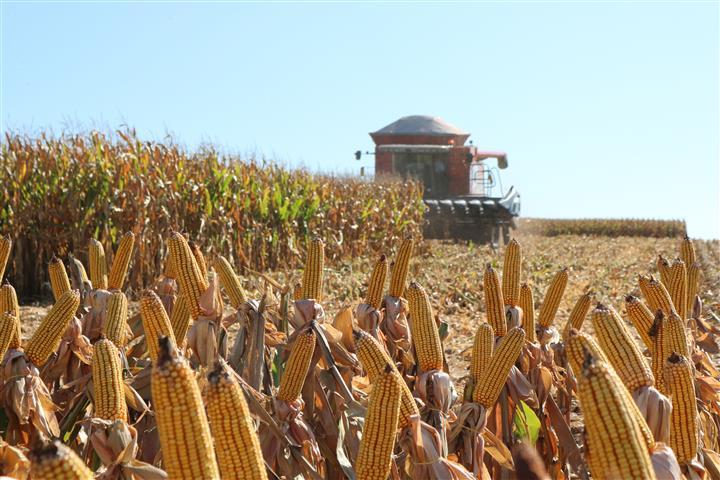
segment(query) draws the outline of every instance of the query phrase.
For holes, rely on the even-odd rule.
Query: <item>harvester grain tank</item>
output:
[[[394,174],[421,181],[424,186],[424,201],[426,208],[425,236],[436,238],[455,238],[498,244],[501,237],[506,244],[520,212],[520,195],[513,186],[504,192],[498,170],[508,168],[507,156],[505,152],[481,150],[468,141],[471,135],[437,117],[421,115],[405,116],[370,134],[375,144],[375,176]],[[491,164],[490,160],[496,160],[496,165]]]

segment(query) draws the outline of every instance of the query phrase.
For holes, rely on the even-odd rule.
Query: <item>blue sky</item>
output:
[[[408,114],[435,114],[470,132],[476,146],[508,151],[510,164],[502,179],[506,187],[514,183],[523,196],[523,215],[541,217],[630,217],[687,219],[691,236],[720,238],[719,12],[717,2],[642,3],[638,2],[363,4],[355,3],[255,4],[229,3],[2,3],[1,128],[32,132],[97,127],[112,130],[126,123],[137,128],[142,137],[161,139],[168,132],[191,149],[209,140],[229,152],[257,154],[313,169],[343,173],[360,171],[351,152],[373,148],[368,133]]]

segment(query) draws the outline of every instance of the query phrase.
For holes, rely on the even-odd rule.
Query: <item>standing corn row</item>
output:
[[[316,339],[316,335],[313,328],[311,327],[304,332],[298,335],[290,353],[280,384],[276,398],[288,402],[293,402],[300,396],[304,383],[310,369],[315,347]]]
[[[16,328],[17,320],[13,312],[6,311],[1,313],[0,314],[0,363],[4,358],[6,353],[9,348],[11,341],[16,332]]]
[[[182,345],[187,335],[191,322],[191,316],[186,298],[182,295],[179,295],[176,300],[171,313],[170,322],[174,337],[178,343],[178,345]]]
[[[400,297],[403,295],[407,281],[410,260],[412,256],[414,248],[414,242],[412,238],[409,237],[404,239],[400,246],[394,263],[392,267],[389,290],[389,295],[393,297]]]
[[[672,410],[670,420],[671,427],[670,438],[670,445],[676,456],[679,463],[684,464],[692,460],[697,455],[698,443],[697,407],[694,387],[692,366],[686,357],[673,352],[664,364],[664,376],[667,388],[672,400]]]
[[[398,423],[401,393],[400,381],[388,364],[383,372],[377,378],[373,385],[361,440],[360,449],[358,454],[356,471],[358,480],[386,480],[389,476],[392,464],[392,457]]]
[[[665,339],[666,333],[666,320],[664,314],[659,309],[654,319],[653,325],[649,332],[649,334],[653,341],[653,347],[651,350],[652,354],[651,358],[652,362],[651,364],[653,373],[655,378],[655,385],[658,390],[663,393],[667,393],[666,387],[663,376],[664,374],[664,365],[665,361],[671,352],[666,352],[666,343]]]
[[[693,242],[689,238],[688,236],[685,236],[681,243],[680,250],[680,258],[688,268],[692,265],[697,261],[696,254]]]
[[[178,232],[173,232],[168,242],[171,260],[181,294],[186,297],[188,303],[188,307],[193,319],[197,319],[202,313],[199,303],[200,296],[208,289],[208,285],[206,277],[202,272],[184,236]]]
[[[13,335],[10,341],[8,348],[15,349],[20,348],[22,339],[20,319],[20,310],[16,293],[14,287],[7,282],[0,287],[0,313],[8,312],[12,312],[15,320],[15,327],[13,331]]]
[[[302,288],[302,299],[313,299],[319,302],[322,300],[322,292],[324,269],[324,243],[320,238],[316,237],[309,241],[305,268],[303,273]]]
[[[90,280],[94,289],[108,289],[107,263],[104,248],[100,242],[95,239],[91,239],[89,245],[89,260]]]
[[[523,312],[523,322],[522,327],[525,332],[527,341],[533,343],[536,341],[535,330],[535,317],[534,302],[532,290],[527,283],[523,283],[520,288],[519,301],[519,306]]]
[[[50,440],[42,439],[40,444],[33,448],[29,455],[31,461],[30,476],[33,480],[93,480],[94,474],[74,451],[57,439]]]
[[[494,333],[491,326],[487,323],[481,323],[476,332],[473,347],[473,351],[470,368],[470,372],[473,379],[476,384],[481,380],[483,372],[489,363],[493,353],[494,343]]]
[[[525,334],[521,328],[515,327],[508,331],[507,335],[502,338],[494,352],[489,363],[483,370],[480,381],[476,384],[473,396],[473,400],[488,409],[492,407],[496,401],[505,383],[510,370],[517,360],[525,340]]]
[[[676,260],[671,265],[669,273],[669,293],[673,304],[677,313],[682,319],[686,319],[688,307],[687,302],[687,274],[685,264],[680,260]]]
[[[416,282],[412,282],[409,286],[407,292],[411,322],[411,334],[417,360],[420,371],[424,372],[432,370],[443,370],[443,351],[438,329],[426,291]]]
[[[653,341],[649,334],[649,332],[652,327],[654,319],[654,315],[646,305],[638,298],[632,295],[625,296],[625,304],[626,310],[630,319],[643,342],[651,352],[653,348]]]
[[[497,272],[488,263],[483,278],[483,282],[485,301],[485,305],[487,320],[490,325],[497,336],[504,336],[507,331],[507,323],[505,313],[503,294]]]
[[[597,479],[656,479],[641,428],[631,409],[631,401],[625,392],[623,386],[611,372],[608,365],[587,355],[579,379],[579,399],[585,422],[585,430],[588,437],[590,464],[592,476]]]
[[[204,390],[204,395],[211,432],[215,443],[215,447],[219,469],[223,479],[229,480],[250,479],[266,480],[267,476],[259,440],[243,393],[238,383],[229,374],[226,366],[217,361],[214,368],[208,375],[208,382]]]
[[[120,360],[118,350],[110,340],[102,338],[94,344],[94,352],[92,362],[92,372],[94,396],[95,416],[105,420],[120,420],[127,421],[127,408],[125,400],[124,385]]]
[[[634,343],[617,313],[612,309],[599,304],[592,312],[592,321],[599,343],[609,359],[611,364],[629,391],[633,391],[644,386],[652,386],[655,382],[650,368],[636,344]]]
[[[48,267],[49,277],[55,301],[57,301],[62,295],[62,294],[71,289],[70,280],[69,280],[65,266],[61,260],[54,255],[52,256]]]
[[[157,361],[154,365],[152,375],[152,396],[163,458],[163,463],[169,478],[193,480],[198,479],[219,479],[220,477],[213,448],[213,443],[200,391],[194,373],[185,360],[178,353],[172,340],[163,336],[156,347],[159,353]]]
[[[80,301],[80,295],[78,290],[71,290],[64,293],[51,309],[28,342],[25,349],[25,353],[35,366],[39,368],[43,366],[51,355],[57,350],[60,344],[63,334],[78,308]]]
[[[540,308],[538,323],[544,328],[548,328],[552,323],[557,313],[558,308],[568,281],[568,268],[564,268],[556,273],[547,291]]]
[[[690,358],[690,351],[688,343],[688,337],[685,325],[685,321],[675,313],[671,313],[666,319],[663,328],[663,333],[664,351],[668,354],[675,353],[686,358]]]
[[[661,282],[668,288],[670,284],[670,264],[667,259],[665,259],[662,255],[658,255],[658,258],[656,263],[658,272],[659,273]]]
[[[126,232],[121,238],[112,263],[108,279],[108,289],[122,289],[127,273],[131,259],[135,240],[135,235],[131,232]]]
[[[165,337],[169,338],[176,345],[176,340],[168,317],[162,302],[155,292],[151,290],[145,290],[142,295],[140,301],[140,312],[145,336],[145,340],[149,355],[153,364],[157,363],[159,353],[158,349],[160,337]]]
[[[365,299],[365,303],[378,310],[380,309],[384,286],[388,270],[387,260],[385,255],[381,255],[374,267],[369,281],[367,293]]]
[[[220,282],[229,298],[231,304],[235,309],[239,309],[242,304],[246,301],[246,295],[238,278],[228,260],[222,256],[216,256],[214,263],[214,267],[219,275]]]
[[[108,300],[106,306],[106,318],[103,327],[103,335],[119,349],[123,349],[126,343],[127,335],[128,302],[125,294],[120,291],[114,291]]]
[[[12,242],[8,234],[0,236],[0,281],[2,281],[9,258],[12,245]]]
[[[700,278],[701,274],[700,265],[696,262],[691,264],[687,270],[687,297],[686,304],[687,308],[691,311],[697,294],[698,294],[700,286]]]
[[[569,316],[564,332],[564,337],[566,336],[570,329],[580,330],[590,309],[592,301],[592,292],[587,292],[578,298]]]
[[[412,394],[406,383],[403,381],[399,372],[382,345],[371,335],[361,330],[355,330],[353,334],[356,350],[356,354],[368,376],[370,383],[373,384],[378,376],[382,374],[386,365],[390,365],[397,376],[400,380],[401,388],[401,398],[399,427],[403,427],[409,424],[409,420],[412,415],[419,414],[419,410]]]
[[[508,244],[506,248],[502,276],[502,287],[503,297],[505,305],[515,306],[519,304],[520,288],[520,281],[522,258],[521,245],[513,238]]]

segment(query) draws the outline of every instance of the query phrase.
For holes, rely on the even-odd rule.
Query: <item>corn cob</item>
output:
[[[502,287],[503,297],[505,305],[515,306],[518,305],[520,293],[520,281],[522,258],[521,245],[513,238],[508,244],[505,251],[505,256],[502,275]]]
[[[128,303],[125,294],[120,291],[116,291],[108,298],[106,306],[106,316],[102,331],[104,336],[118,348],[120,349],[124,348],[127,339],[126,335],[127,331]]]
[[[127,408],[125,400],[124,385],[120,360],[118,351],[114,344],[108,339],[101,338],[94,345],[94,350],[92,362],[92,372],[94,396],[95,416],[107,420],[120,420],[127,421]]]
[[[670,281],[670,264],[667,259],[665,259],[662,255],[658,255],[658,258],[656,263],[658,272],[659,273],[661,282],[669,289]]]
[[[55,302],[59,299],[62,294],[71,289],[70,280],[69,280],[65,266],[62,261],[53,255],[50,261],[48,268],[49,276]]]
[[[172,260],[172,256],[168,253],[165,258],[164,269],[163,271],[163,275],[167,278],[175,279],[176,275]]]
[[[219,275],[220,282],[229,298],[231,304],[235,309],[239,309],[242,304],[246,301],[246,294],[242,287],[239,279],[235,273],[232,267],[226,258],[222,256],[217,256],[214,262],[214,267]]]
[[[652,370],[655,378],[655,385],[658,390],[663,393],[667,393],[663,376],[664,363],[668,356],[668,353],[665,348],[666,344],[665,340],[666,332],[666,320],[664,315],[660,309],[654,317],[653,325],[649,332],[649,335],[653,342],[651,361]]]
[[[182,345],[187,335],[191,322],[191,316],[188,307],[187,301],[183,295],[179,295],[176,300],[171,313],[170,322],[174,337],[178,341],[178,345]]]
[[[641,292],[649,308],[653,313],[660,309],[660,305],[656,303],[655,298],[651,293],[650,288],[650,281],[653,277],[652,276],[646,277],[642,275],[638,275],[638,285]]]
[[[651,370],[644,357],[635,343],[631,338],[625,326],[617,313],[611,308],[600,304],[592,311],[592,322],[600,345],[624,384],[630,392],[644,386],[651,386],[655,383]]]
[[[368,376],[370,383],[373,384],[378,376],[383,372],[386,365],[390,365],[401,381],[401,397],[399,427],[403,427],[409,424],[409,419],[411,415],[419,414],[419,410],[412,394],[406,383],[402,379],[401,375],[385,350],[383,346],[371,335],[361,330],[355,330],[353,334],[356,350],[356,354]]]
[[[395,261],[392,266],[389,290],[389,295],[395,297],[400,297],[403,295],[406,286],[410,260],[413,254],[414,246],[414,240],[409,237],[404,239],[399,248]]]
[[[122,289],[127,273],[132,256],[135,239],[134,234],[128,230],[121,238],[112,263],[108,279],[108,289]]]
[[[687,275],[685,265],[682,261],[676,260],[671,265],[669,273],[669,289],[670,297],[677,313],[682,319],[686,319],[688,307],[687,302]]]
[[[4,283],[0,289],[0,312],[12,312],[15,319],[15,326],[13,335],[7,348],[14,349],[20,348],[22,339],[20,317],[20,309],[15,289],[8,283]]]
[[[203,278],[207,278],[207,274],[208,272],[206,263],[205,258],[200,247],[197,243],[191,241],[188,244],[197,264],[201,274]]]
[[[218,362],[215,367],[208,375],[208,382],[204,390],[204,395],[211,432],[214,439],[217,458],[219,469],[223,479],[229,480],[240,479],[250,479],[267,480],[267,475],[259,440],[243,393],[238,383],[230,375],[224,365]]]
[[[525,332],[527,341],[533,343],[536,341],[535,330],[535,318],[534,301],[532,291],[528,284],[524,283],[520,287],[519,301],[519,305],[523,313],[523,323],[522,327]]]
[[[43,440],[30,452],[29,457],[31,461],[30,476],[33,480],[93,480],[94,474],[74,451],[57,439],[51,440]]]
[[[388,267],[387,260],[385,255],[381,255],[374,267],[369,281],[367,293],[365,299],[365,303],[371,306],[377,310],[381,309],[380,308],[386,278],[388,271]]]
[[[293,290],[293,300],[296,301],[302,300],[302,284],[299,282],[297,282],[294,287]]]
[[[478,383],[482,377],[482,373],[489,363],[492,356],[494,345],[494,333],[491,326],[487,323],[481,323],[476,332],[473,347],[473,353],[471,361],[470,372],[475,383]]]
[[[176,341],[171,324],[161,300],[153,290],[145,290],[142,295],[140,301],[140,312],[145,336],[145,340],[149,355],[153,364],[157,363],[159,354],[158,347],[160,338],[164,336],[167,337],[176,345]]]
[[[213,443],[200,392],[194,373],[183,357],[179,355],[172,339],[163,336],[156,347],[159,353],[152,374],[152,399],[154,404],[161,449],[163,453],[163,464],[170,479],[219,479],[220,477],[213,448]]]
[[[695,299],[700,287],[700,281],[701,271],[700,266],[697,262],[692,264],[687,270],[687,296],[686,305],[688,310],[691,311],[692,310]]]
[[[649,332],[653,325],[654,317],[649,308],[638,298],[632,295],[625,296],[625,304],[628,315],[636,330],[649,351],[652,351],[653,347],[653,341],[649,334]]]
[[[660,308],[666,316],[675,310],[669,293],[663,284],[651,276],[643,289],[643,284],[641,281],[641,290],[647,301],[651,311],[656,311]]]
[[[401,393],[400,381],[388,364],[383,372],[377,378],[373,385],[362,435],[356,470],[358,479],[367,480],[386,480],[390,473],[394,446],[398,423]]]
[[[547,328],[551,325],[557,313],[558,308],[568,281],[568,272],[567,268],[564,268],[556,273],[548,289],[541,305],[538,320],[538,322],[542,327]]]
[[[185,296],[188,303],[188,308],[193,318],[196,319],[202,314],[199,304],[200,296],[208,289],[208,285],[206,277],[202,272],[184,236],[178,232],[173,232],[168,242],[171,260],[181,294]]]
[[[505,314],[503,294],[497,272],[488,263],[483,278],[483,284],[485,300],[485,305],[487,321],[493,329],[496,336],[504,336],[507,331],[507,323]]]
[[[57,351],[64,333],[70,321],[79,307],[80,297],[79,291],[75,290],[71,290],[64,293],[53,306],[50,311],[45,317],[33,335],[27,343],[25,350],[25,354],[33,363],[38,368],[44,365],[52,353]]]
[[[9,347],[12,339],[15,334],[17,321],[15,313],[6,311],[7,312],[0,313],[0,362],[2,362]]]
[[[681,317],[673,313],[667,317],[663,326],[663,332],[664,352],[669,353],[667,354],[675,353],[686,358],[690,358],[690,350],[688,344],[688,339],[685,322]]]
[[[324,242],[319,238],[315,237],[309,241],[305,268],[303,273],[302,288],[302,299],[313,299],[319,302],[322,300],[322,290],[324,270]]]
[[[633,403],[624,391],[624,387],[612,373],[610,367],[603,362],[594,360],[591,355],[587,355],[579,381],[579,399],[585,422],[585,429],[590,447],[588,455],[591,459],[590,466],[593,479],[656,479],[642,430],[632,410]]]
[[[91,239],[89,245],[89,260],[90,280],[94,289],[108,289],[107,264],[104,248],[100,242],[95,239]]]
[[[283,373],[277,395],[277,399],[289,402],[293,402],[300,396],[304,383],[310,369],[315,347],[316,339],[316,335],[313,328],[308,328],[306,331],[297,336],[289,356],[284,373]]]
[[[676,456],[679,463],[684,464],[689,462],[696,456],[698,447],[698,439],[697,410],[692,367],[688,359],[673,352],[667,360],[664,366],[664,376],[667,388],[672,399],[672,410],[670,420],[670,445]]]
[[[482,377],[475,387],[473,398],[475,402],[480,404],[489,409],[494,405],[502,389],[505,384],[510,370],[515,363],[520,353],[524,343],[525,335],[521,328],[515,327],[508,331],[507,335],[502,338],[494,352],[489,364],[483,370]]]
[[[409,286],[407,292],[411,322],[411,335],[420,371],[443,370],[443,354],[441,341],[431,305],[425,291],[419,284],[412,282]]]
[[[697,260],[694,245],[691,239],[687,236],[685,236],[681,243],[680,250],[680,257],[686,266],[690,266],[694,264]]]
[[[566,336],[570,329],[580,330],[590,309],[592,301],[592,294],[589,291],[578,298],[569,316],[564,332],[564,336]]]
[[[0,281],[2,281],[9,258],[12,245],[12,242],[8,234],[0,237]]]

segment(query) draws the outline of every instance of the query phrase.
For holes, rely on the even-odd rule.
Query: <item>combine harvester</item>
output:
[[[454,238],[498,245],[502,237],[504,243],[509,242],[510,228],[516,228],[516,219],[520,212],[520,195],[513,186],[504,193],[498,169],[507,169],[507,155],[503,152],[480,150],[470,142],[466,145],[469,134],[437,117],[417,115],[403,117],[370,135],[375,144],[375,176],[394,174],[421,181],[424,185],[424,201],[426,208],[425,236],[431,238]],[[497,167],[487,165],[489,159],[497,159]],[[354,154],[359,161],[362,152],[358,151]]]

